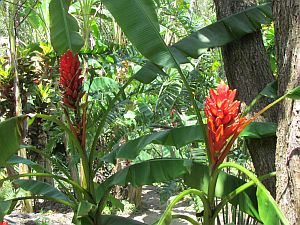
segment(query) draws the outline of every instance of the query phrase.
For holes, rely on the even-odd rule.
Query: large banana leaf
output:
[[[8,214],[9,214],[10,209],[12,204],[12,200],[9,200],[5,201],[0,201],[0,221],[3,221],[4,216]]]
[[[12,181],[21,188],[31,193],[32,195],[30,196],[13,198],[8,200],[0,201],[0,221],[2,220],[4,216],[10,213],[10,210],[14,209],[13,208],[15,203],[19,200],[25,199],[26,198],[39,199],[39,198],[52,200],[69,206],[74,207],[74,205],[66,195],[60,191],[49,184],[42,182],[34,180],[14,180],[16,181]]]
[[[60,54],[65,53],[69,48],[74,53],[78,52],[82,48],[83,44],[83,40],[79,34],[79,26],[75,18],[71,15],[68,12],[70,1],[60,0],[51,0],[49,5],[50,23],[50,32],[51,42],[54,50]]]
[[[14,155],[5,162],[9,165],[23,164],[28,166],[35,170],[37,172],[44,172],[45,170],[42,166],[37,163],[34,162],[28,159],[15,155]]]
[[[127,37],[142,54],[149,59],[158,65],[170,67],[174,67],[174,60],[170,54],[168,49],[161,36],[160,35],[159,25],[155,8],[155,3],[151,0],[101,0],[102,2],[110,12],[124,32]]]
[[[39,181],[33,180],[29,180],[21,179],[23,180],[18,180],[12,181],[16,184],[21,188],[29,192],[34,195],[41,196],[43,196],[49,199],[53,199],[52,200],[64,203],[64,202],[69,203],[71,203],[70,199],[63,193],[49,184]]]
[[[139,137],[139,138],[129,141],[123,145],[116,147],[111,153],[104,157],[105,161],[113,162],[115,158],[134,159],[139,155],[140,151],[144,149],[147,145],[152,143],[154,144],[158,144],[170,146],[174,146],[179,148],[188,144],[196,141],[200,141],[204,140],[204,138],[200,126],[195,125],[193,126],[189,126],[171,129],[164,131],[154,133]]]
[[[189,62],[188,57],[197,58],[207,49],[222,46],[240,38],[248,34],[255,32],[261,28],[261,24],[269,24],[272,20],[272,8],[271,3],[265,4],[250,8],[238,13],[225,18],[201,29],[184,38],[170,47],[171,52],[175,58],[179,63],[185,63]],[[147,62],[145,66],[143,67],[134,75],[137,80],[144,83],[149,83],[155,79],[159,74],[163,73],[162,70],[151,62]],[[158,63],[154,62],[159,65]]]
[[[259,214],[261,218],[261,219],[265,225],[277,225],[281,224],[278,215],[275,210],[273,204],[271,204],[269,196],[267,196],[265,192],[259,187],[257,189],[257,194],[258,204]]]
[[[247,126],[240,134],[241,137],[255,138],[258,139],[266,137],[275,136],[276,136],[277,124],[272,122],[253,122]]]
[[[174,146],[177,148],[179,148],[193,142],[203,141],[204,139],[200,126],[196,125],[188,126],[177,128],[170,129],[165,131],[158,132],[142,136],[136,139],[128,141],[128,142],[120,146],[115,147],[115,149],[110,153],[103,157],[103,160],[112,163],[116,158],[131,159],[129,160],[135,159],[144,148],[151,143],[155,144],[159,144],[169,146]],[[256,138],[260,138],[272,136],[275,136],[276,134],[277,125],[275,123],[265,122],[254,122],[249,125],[243,130],[240,135],[241,137]]]
[[[191,171],[191,173],[187,173],[184,178],[186,184],[190,187],[198,189],[204,191],[206,194],[208,191],[208,187],[210,179],[209,168],[205,165],[198,163],[194,162]],[[258,211],[258,207],[256,195],[256,188],[252,187],[246,190],[230,201],[231,204],[235,205],[239,205],[240,210],[260,220],[260,217]],[[244,181],[235,177],[224,172],[221,172],[219,175],[216,186],[216,191],[215,195],[220,198],[224,197],[228,194],[233,191],[240,186],[245,183]]]
[[[175,178],[181,177],[185,174],[189,172],[192,164],[192,160],[182,159],[157,159],[153,160],[145,161],[125,168],[112,175],[108,179],[98,186],[96,190],[97,194],[96,201],[100,201],[104,194],[104,192],[108,190],[115,185],[119,185],[123,186],[129,184],[129,183],[133,186],[138,186],[171,180]]]
[[[23,119],[24,121],[25,117],[15,117],[4,121],[0,123],[0,151],[1,155],[0,160],[0,166],[4,166],[5,165],[7,160],[20,148],[21,136],[23,124]]]

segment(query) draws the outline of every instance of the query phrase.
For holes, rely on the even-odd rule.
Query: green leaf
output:
[[[277,80],[276,80],[272,82],[266,85],[266,86],[259,94],[263,96],[276,99],[277,98],[278,98],[277,92],[278,82]]]
[[[154,2],[151,0],[102,0],[102,2],[110,12],[124,32],[127,37],[142,54],[153,62],[158,65],[169,67],[174,67],[174,61],[169,51],[160,34],[159,25]]]
[[[170,129],[168,130],[146,135],[133,140],[129,141],[123,145],[117,147],[110,153],[103,158],[104,161],[113,162],[115,158],[131,159],[135,159],[144,148],[150,143],[170,146],[174,146],[177,148],[179,148],[195,141],[200,141],[204,140],[203,134],[199,125],[195,125],[193,126],[189,126],[177,128]]]
[[[114,208],[119,209],[122,211],[124,211],[124,204],[120,201],[122,200],[118,199],[111,194],[109,194],[108,200]]]
[[[87,201],[84,200],[80,202],[78,206],[77,214],[77,218],[88,216],[90,211],[96,206],[92,204]]]
[[[193,33],[171,46],[170,49],[177,62],[182,63],[188,63],[187,57],[197,58],[209,48],[213,48],[225,45],[246,35],[261,29],[261,24],[269,24],[272,20],[272,10],[271,3],[269,3],[249,8],[243,11],[222,19]],[[144,83],[149,83],[162,73],[162,70],[154,67],[151,62],[146,62],[147,67],[146,71],[143,66],[140,71],[136,73],[134,78]],[[162,65],[154,61],[157,64]]]
[[[144,223],[142,223],[138,221],[133,220],[128,218],[112,215],[102,215],[101,218],[101,224],[106,225],[138,225],[147,225]]]
[[[0,166],[2,166],[6,165],[6,161],[15,153],[20,149],[21,137],[22,130],[23,124],[23,120],[26,118],[23,116],[21,117],[14,117],[4,121],[0,123],[0,150],[1,154],[0,161]]]
[[[255,32],[261,28],[261,24],[269,24],[272,20],[272,7],[270,2],[266,4],[252,7],[238,13],[231,15],[220,20],[208,26],[203,28],[198,31],[193,33],[187,37],[178,42],[173,45],[176,49],[194,58],[198,58],[204,49],[218,47],[226,44],[234,40],[236,40],[246,35],[247,34]]]
[[[150,62],[148,62],[134,75],[135,79],[143,83],[147,84],[152,82],[158,75],[162,75],[167,76],[167,74],[158,66]]]
[[[164,219],[163,225],[170,225],[172,221],[172,214],[170,210],[166,216],[165,221]]]
[[[263,96],[270,98],[278,99],[277,93],[277,89],[278,83],[276,79],[275,81],[268,83],[264,89],[257,95],[247,107],[244,111],[242,115],[243,116],[247,115],[254,107],[259,101]]]
[[[208,166],[195,162],[194,162],[191,169],[191,173],[187,173],[184,177],[185,184],[193,188],[204,191],[206,194],[208,191],[208,187],[210,180],[209,170]],[[240,210],[258,219],[259,221],[259,216],[256,195],[256,188],[252,187],[246,190],[230,201],[231,204],[235,205],[239,205]],[[246,182],[234,176],[228,174],[224,172],[220,172],[217,182],[215,195],[220,198],[224,197],[230,193],[240,186]]]
[[[8,214],[9,214],[10,209],[12,204],[12,200],[9,200],[5,201],[0,201],[0,221],[3,221],[4,216]]]
[[[50,199],[62,201],[70,203],[71,202],[67,196],[63,193],[49,184],[47,183],[42,182],[34,180],[29,180],[21,179],[23,180],[18,180],[12,181],[16,184],[21,188],[33,194],[34,195],[40,196],[44,196]]]
[[[276,136],[277,124],[278,123],[266,122],[252,122],[241,132],[239,136],[241,137],[256,138],[261,138],[273,136]]]
[[[22,164],[26,165],[32,168],[37,172],[44,172],[44,168],[37,163],[34,162],[28,159],[26,159],[16,155],[14,155],[9,159],[7,160],[7,164],[11,165]]]
[[[118,83],[114,80],[108,77],[97,77],[93,79],[91,86],[90,86],[89,82],[85,82],[84,87],[84,91],[88,92],[89,91],[93,93],[95,92],[104,93],[118,92],[119,91],[119,87]]]
[[[297,87],[290,91],[286,94],[286,97],[296,100],[299,100],[300,98],[300,86]]]
[[[262,221],[264,225],[278,225],[280,224],[280,220],[273,205],[272,203],[271,205],[270,199],[262,188],[259,187],[258,186],[256,195],[257,193],[258,204],[259,214]]]
[[[167,181],[176,178],[181,177],[190,171],[191,161],[186,159],[158,159],[146,161],[132,165],[121,170],[111,176],[105,181],[97,187],[96,191],[97,195],[97,203],[101,199],[105,191],[116,185],[124,186],[130,183],[133,186],[139,186],[161,182]]]
[[[54,50],[61,54],[65,53],[69,48],[73,53],[77,53],[82,47],[84,43],[82,38],[79,34],[79,28],[78,24],[76,20],[73,16],[68,13],[69,6],[68,1],[62,0],[51,0],[49,5],[50,23],[50,30],[51,42],[53,46]]]

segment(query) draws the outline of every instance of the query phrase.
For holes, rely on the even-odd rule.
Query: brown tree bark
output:
[[[230,87],[237,89],[237,98],[243,103],[242,107],[248,106],[251,102],[266,85],[274,80],[267,54],[263,44],[261,32],[258,32],[248,35],[239,40],[222,47],[222,53],[224,64],[225,73]],[[276,137],[271,138],[257,139],[246,139],[248,149],[250,153],[257,175],[263,175],[275,171],[275,159]],[[222,18],[241,11],[251,6],[256,5],[256,0],[214,0],[218,19]],[[272,109],[259,118],[259,121],[264,121],[275,122],[277,117],[276,109]],[[275,196],[275,178],[264,182],[270,192]],[[255,112],[261,109],[268,104],[268,99],[261,99],[254,108]]]
[[[300,141],[300,100],[285,99],[279,106],[278,125],[277,137],[278,135],[276,154],[276,168],[277,172],[276,197],[280,206],[290,223],[296,225],[300,224]],[[276,42],[276,46],[278,69],[279,93],[281,96],[286,91],[300,85],[300,0],[274,0],[273,9]]]

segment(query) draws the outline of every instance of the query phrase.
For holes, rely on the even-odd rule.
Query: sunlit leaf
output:
[[[170,129],[168,130],[145,135],[136,139],[129,141],[123,145],[117,147],[109,154],[104,157],[103,160],[113,162],[115,158],[131,159],[135,159],[144,148],[150,143],[170,146],[174,146],[177,148],[179,148],[193,142],[198,141],[202,141],[204,138],[200,126],[194,125],[195,126],[190,126]]]
[[[256,138],[261,138],[273,136],[276,136],[277,127],[277,123],[267,122],[252,122],[241,132],[239,136],[241,137]]]
[[[144,185],[167,181],[176,178],[181,177],[185,174],[189,172],[192,164],[191,160],[183,159],[156,159],[154,160],[145,161],[125,168],[112,175],[108,179],[98,186],[96,190],[97,194],[97,201],[100,201],[105,191],[116,185],[125,186],[123,185],[130,184],[136,187]]]
[[[209,170],[208,166],[198,163],[194,162],[191,169],[191,173],[188,173],[184,176],[185,184],[193,188],[204,191],[206,193],[208,193],[208,186],[210,181],[210,177]],[[260,218],[259,216],[256,195],[256,188],[252,187],[246,190],[230,201],[231,204],[235,205],[239,205],[240,210],[258,219]],[[246,182],[224,172],[221,172],[218,177],[215,195],[221,198],[227,195]]]
[[[65,53],[69,48],[73,53],[77,53],[82,47],[84,43],[82,38],[79,34],[79,26],[76,20],[72,15],[68,13],[69,5],[68,1],[62,0],[51,0],[49,7],[50,21],[50,30],[51,42],[55,51],[61,54]]]
[[[5,165],[7,160],[15,153],[20,149],[21,140],[21,136],[23,124],[23,119],[24,121],[25,117],[14,117],[0,123],[0,151],[1,155],[0,160],[0,166],[1,166]]]
[[[66,202],[70,202],[69,198],[63,193],[49,184],[40,181],[32,180],[27,180],[23,179],[21,180],[15,180],[14,183],[18,185],[21,188],[35,195],[42,196],[55,200],[61,200]]]
[[[102,0],[102,2],[110,12],[124,32],[127,37],[142,54],[149,59],[158,65],[170,67],[174,67],[174,61],[172,57],[169,53],[169,51],[162,38],[160,35],[159,25],[154,2],[151,0]]]
[[[180,63],[188,63],[187,57],[197,58],[208,49],[222,46],[240,38],[250,33],[256,32],[257,30],[261,29],[261,24],[269,24],[272,20],[272,10],[271,3],[267,3],[258,6],[252,7],[240,12],[224,18],[191,34],[170,47],[174,57]],[[162,72],[158,72],[158,67],[151,66],[152,62],[147,62],[147,71],[143,67],[134,77],[141,82],[145,83],[149,83],[155,79]],[[162,64],[156,63],[155,61],[153,62],[160,65]]]
[[[300,86],[297,87],[287,93],[286,97],[293,99],[298,100],[300,99]]]

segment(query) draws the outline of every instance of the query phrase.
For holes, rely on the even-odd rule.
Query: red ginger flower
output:
[[[79,59],[77,54],[73,56],[72,50],[68,50],[65,54],[61,56],[60,63],[60,83],[63,88],[64,88],[63,95],[63,103],[67,106],[71,108],[75,109],[79,101],[83,94],[82,89],[82,85],[83,77],[79,77],[81,76],[81,71]]]
[[[0,221],[0,225],[8,225],[8,222],[6,221],[2,221],[1,223]]]
[[[240,118],[239,110],[240,102],[234,99],[236,94],[236,90],[230,90],[228,86],[222,81],[217,87],[217,91],[210,89],[210,98],[208,97],[206,98],[205,109],[204,108],[207,119],[208,133],[208,140],[210,157],[214,165],[219,164],[223,161],[231,146],[234,140],[242,129],[243,122],[246,121],[244,117]],[[228,144],[227,139],[234,136]]]

